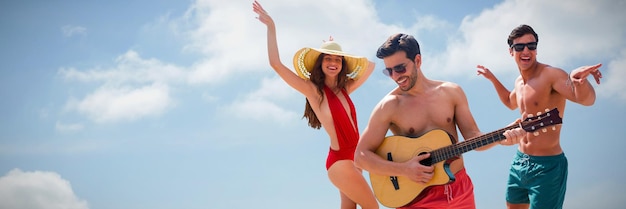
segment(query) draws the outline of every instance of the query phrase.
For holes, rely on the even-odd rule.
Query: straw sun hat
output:
[[[358,79],[369,63],[368,62],[367,58],[363,57],[350,55],[342,51],[341,46],[337,43],[333,41],[324,42],[320,48],[312,48],[306,47],[299,50],[295,53],[293,60],[294,66],[298,75],[304,79],[310,79],[310,75],[313,68],[318,57],[323,53],[327,54],[343,56],[345,58],[347,66],[347,77],[354,80]]]

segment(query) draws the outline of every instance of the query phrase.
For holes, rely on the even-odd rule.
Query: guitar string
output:
[[[519,125],[515,124],[492,132],[479,137],[467,140],[435,150],[431,153],[432,159],[432,164],[433,164],[449,159],[453,157],[459,156],[463,153],[473,150],[476,148],[484,146],[500,140],[506,138],[503,134],[506,130],[514,129]],[[485,139],[478,139],[483,138]]]
[[[503,134],[505,131],[519,127],[519,124],[514,124],[509,126],[508,126],[486,134],[478,137],[473,138],[435,150],[431,152],[431,163],[433,164],[449,159],[453,157],[460,156],[461,154],[492,143],[506,138]],[[554,118],[547,123],[551,125],[555,125],[561,123],[560,117],[558,117],[558,109],[555,108],[541,115],[529,118],[521,122],[523,127],[525,123],[531,123],[531,122],[539,119],[544,120],[546,116],[551,118],[551,114],[556,116],[558,118]],[[542,121],[541,126],[545,128],[545,124]],[[533,130],[536,126],[532,126]],[[484,138],[486,139],[479,139]]]

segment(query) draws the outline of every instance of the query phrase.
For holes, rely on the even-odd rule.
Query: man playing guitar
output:
[[[456,144],[458,140],[457,127],[466,140],[477,136],[482,135],[470,111],[467,99],[461,87],[454,83],[443,81],[431,80],[425,77],[420,67],[422,63],[418,42],[411,35],[401,34],[394,34],[378,49],[377,57],[383,59],[386,68],[384,72],[397,83],[398,87],[394,89],[379,102],[373,111],[356,149],[354,162],[357,166],[375,174],[387,176],[403,176],[414,182],[426,184],[434,177],[434,166],[423,165],[420,161],[429,158],[431,154],[416,155],[405,162],[394,162],[377,155],[376,151],[383,142],[386,133],[390,130],[395,136],[418,137],[432,130],[440,129],[450,134]],[[408,204],[397,206],[401,208],[475,208],[473,185],[465,170],[462,156],[450,163],[450,170],[454,175],[456,180],[450,184],[440,185],[430,187]],[[520,127],[504,132],[506,139],[499,142],[504,145],[516,145],[524,132]],[[484,150],[492,147],[497,143],[492,143],[477,150]]]

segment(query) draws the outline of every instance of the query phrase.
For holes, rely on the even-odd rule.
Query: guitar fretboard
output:
[[[431,154],[432,164],[436,163],[455,157],[459,156],[464,153],[490,144],[507,138],[503,134],[505,131],[520,127],[516,124],[489,133],[454,144],[432,151]]]

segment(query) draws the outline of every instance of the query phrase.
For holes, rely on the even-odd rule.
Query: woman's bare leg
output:
[[[354,201],[353,201],[346,195],[340,191],[341,203],[341,209],[356,209],[357,205]]]
[[[356,208],[350,206],[355,203],[358,204],[363,209],[378,209],[379,206],[369,185],[363,176],[361,170],[357,168],[352,160],[341,160],[334,163],[328,170],[328,175],[330,180],[339,190],[342,195],[342,209]]]

